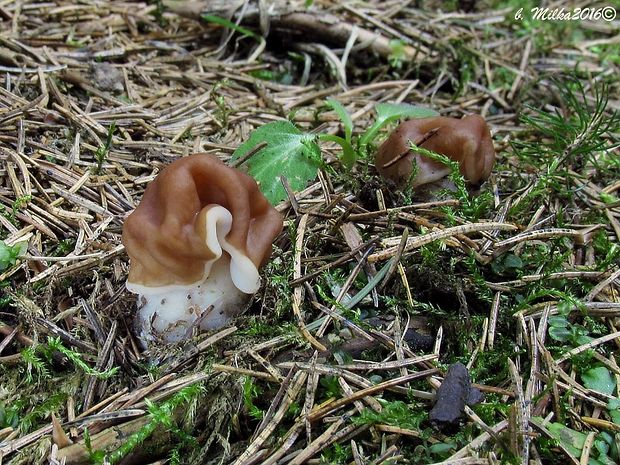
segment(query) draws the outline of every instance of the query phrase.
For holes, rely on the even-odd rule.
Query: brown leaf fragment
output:
[[[73,441],[67,436],[62,427],[61,424],[54,414],[51,415],[52,425],[53,429],[52,430],[52,437],[53,441],[58,447],[60,449],[67,447],[73,444]]]

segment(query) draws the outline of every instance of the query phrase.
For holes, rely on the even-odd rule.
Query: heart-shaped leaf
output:
[[[286,193],[281,181],[282,175],[286,178],[294,191],[302,190],[309,181],[316,178],[320,164],[320,149],[316,141],[316,136],[302,132],[294,125],[288,121],[278,121],[263,125],[252,132],[248,140],[238,147],[231,159],[236,160],[244,155],[261,143],[266,143],[266,146],[253,155],[239,167],[246,167],[248,172],[258,183],[261,191],[270,202],[274,205],[285,199]]]

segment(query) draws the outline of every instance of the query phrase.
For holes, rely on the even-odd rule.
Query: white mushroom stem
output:
[[[176,342],[188,337],[194,325],[204,330],[218,329],[228,324],[230,320],[242,310],[250,295],[257,291],[260,286],[260,278],[256,265],[244,254],[225,240],[232,227],[232,215],[225,207],[209,205],[200,212],[197,221],[204,221],[205,240],[208,247],[215,255],[213,259],[205,263],[205,269],[202,280],[188,285],[172,285],[153,287],[127,282],[127,289],[138,294],[138,313],[136,321],[138,333],[144,343],[158,336],[166,342]]]

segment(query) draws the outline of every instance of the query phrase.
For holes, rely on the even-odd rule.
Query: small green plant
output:
[[[9,427],[14,428],[18,427],[20,423],[21,413],[23,406],[23,402],[15,401],[17,402],[12,402],[8,405],[4,403],[0,403],[0,429]]]
[[[0,294],[0,310],[3,310],[8,308],[13,302],[13,297],[7,293],[3,291],[4,289],[9,287],[10,285],[9,281],[0,281]]]
[[[211,92],[211,96],[213,100],[216,104],[217,109],[215,110],[214,115],[215,120],[222,128],[227,129],[229,122],[229,117],[233,110],[227,102],[224,96],[220,91],[221,89],[229,84],[228,80],[224,79],[225,80],[217,81],[213,86]],[[191,132],[188,134],[191,135]]]
[[[60,393],[52,394],[26,414],[21,417],[19,425],[20,430],[25,433],[31,431],[37,423],[48,418],[53,413],[58,414],[58,412],[62,410],[69,394],[62,392]]]
[[[433,461],[442,460],[449,458],[457,449],[457,443],[451,440],[446,440],[446,441],[438,443],[433,444],[428,447],[428,455],[434,459]]]
[[[52,413],[57,414],[63,410],[68,394],[64,392],[43,396],[34,395],[27,398],[14,398],[9,402],[0,402],[0,429],[8,427],[18,429],[21,433],[26,434],[32,431],[41,421],[45,421]]]
[[[334,142],[340,145],[343,151],[341,158],[342,163],[348,168],[352,167],[356,160],[356,153],[353,147],[352,135],[353,127],[353,122],[345,107],[338,101],[330,98],[326,100],[327,105],[335,111],[341,120],[345,134],[345,139],[339,136],[328,134],[323,134],[319,135],[319,139],[325,141]]]
[[[450,69],[450,80],[454,89],[454,97],[461,97],[469,91],[471,82],[477,82],[479,78],[484,72],[484,67],[483,56],[480,51],[471,46],[470,43],[459,36],[457,36],[449,39],[446,43],[441,46],[444,58],[442,65]]]
[[[499,396],[491,394],[486,394],[485,397],[484,402],[477,404],[472,407],[476,414],[480,416],[485,423],[489,424],[489,423],[493,424],[508,416],[511,408],[511,405],[503,401]],[[489,367],[488,372],[492,371],[493,368],[497,371],[505,371],[503,367],[498,370],[497,367]],[[507,357],[503,356],[504,367],[505,366]],[[499,358],[498,354],[494,355],[498,360]],[[507,373],[501,373],[504,375]]]
[[[161,426],[172,432],[181,441],[178,447],[185,446],[196,446],[197,442],[195,438],[180,428],[175,420],[175,411],[180,407],[192,403],[203,391],[202,385],[196,384],[182,389],[170,399],[160,404],[156,404],[146,399],[145,401],[147,405],[149,422],[138,431],[129,436],[123,444],[117,449],[107,454],[103,451],[91,450],[89,451],[92,461],[96,465],[101,465],[104,463],[114,464],[119,462],[136,448],[143,444],[155,431],[157,427]]]
[[[444,269],[445,265],[445,255],[443,254],[447,249],[445,242],[440,240],[436,240],[425,245],[419,248],[419,253],[422,258],[422,267],[425,267],[439,271]],[[425,234],[429,229],[420,226],[420,233]],[[454,271],[452,268],[450,272]]]
[[[420,431],[420,425],[427,417],[427,413],[422,408],[418,411],[414,410],[409,405],[402,401],[389,401],[380,399],[383,408],[380,413],[370,409],[363,410],[360,415],[352,419],[353,423],[358,424],[385,424],[411,430]]]
[[[153,4],[157,7],[151,13],[154,17],[159,25],[162,28],[167,26],[168,22],[164,15],[165,11],[165,8],[163,0],[149,0],[149,4]]]
[[[95,153],[96,166],[94,170],[95,174],[99,174],[106,159],[110,149],[112,145],[112,141],[113,135],[116,129],[116,123],[112,122],[108,129],[107,135],[105,143],[99,146]]]
[[[74,38],[75,32],[75,28],[72,27],[70,31],[65,40],[65,42],[68,46],[77,48],[84,47],[86,44],[82,41]]]
[[[183,457],[181,453],[181,449],[180,445],[176,445],[170,453],[169,456],[169,464],[172,465],[181,465],[185,462],[183,462]]]
[[[72,350],[65,347],[64,346],[59,338],[49,338],[48,340],[46,353],[49,357],[52,352],[56,351],[61,353],[67,357],[71,362],[87,374],[102,379],[107,379],[114,375],[119,370],[118,366],[105,371],[100,371],[93,369],[83,361],[80,354]]]
[[[118,366],[105,371],[99,371],[92,368],[85,363],[79,353],[65,347],[59,338],[48,337],[48,341],[46,345],[42,344],[24,349],[21,353],[22,360],[26,365],[26,379],[29,383],[33,381],[32,371],[36,373],[38,380],[45,378],[49,378],[51,375],[47,365],[51,363],[53,353],[58,352],[62,354],[85,373],[91,376],[95,376],[101,379],[108,379],[118,371]],[[40,355],[44,356],[41,359]]]
[[[261,420],[264,416],[264,412],[253,403],[261,394],[261,389],[259,388],[251,377],[244,377],[243,382],[243,397],[244,405],[248,412],[251,417],[257,420]]]
[[[550,317],[548,322],[549,326],[549,336],[554,340],[560,342],[566,342],[573,346],[581,345],[590,342],[593,338],[588,335],[588,330],[581,325],[570,323],[566,316],[562,315],[555,315]]]
[[[341,393],[341,388],[339,383],[337,377],[333,376],[322,376],[319,383],[324,390],[323,394],[325,399],[332,398],[336,398],[340,397]]]
[[[482,268],[481,264],[477,260],[475,255],[472,250],[464,260],[463,264],[468,272],[469,278],[477,289],[480,297],[490,302],[492,299],[492,293],[489,287],[486,279],[481,269]]]
[[[405,50],[406,43],[399,39],[392,39],[389,43],[391,50],[392,50],[388,58],[388,61],[391,67],[397,69],[401,69],[407,57]]]
[[[476,221],[485,213],[489,210],[491,204],[492,196],[491,192],[487,191],[482,192],[478,195],[472,196],[467,189],[466,181],[464,177],[461,173],[459,163],[442,154],[415,145],[411,143],[411,150],[422,155],[444,164],[450,168],[451,172],[448,178],[455,184],[456,191],[449,191],[459,202],[459,213],[465,218],[471,221]],[[448,208],[444,211],[449,214],[453,212]]]
[[[344,465],[350,462],[352,453],[350,445],[343,445],[336,443],[331,447],[326,449],[321,455],[319,463],[321,465]]]
[[[16,264],[16,262],[20,257],[24,255],[27,249],[27,242],[21,242],[11,246],[6,245],[6,243],[0,240],[0,272],[1,272]]]
[[[358,152],[361,156],[366,157],[368,148],[375,140],[380,130],[387,125],[402,118],[425,118],[439,116],[439,113],[434,110],[419,106],[408,104],[403,104],[381,103],[376,105],[375,110],[377,115],[374,123],[367,130],[362,133],[357,142]]]
[[[609,87],[605,83],[595,86],[592,91],[592,103],[580,81],[574,78],[566,80],[553,80],[554,87],[557,91],[562,107],[551,110],[526,106],[527,112],[521,118],[535,138],[516,138],[511,141],[512,150],[525,163],[537,167],[538,177],[525,198],[511,209],[511,214],[529,211],[530,205],[547,197],[551,194],[565,200],[572,200],[576,191],[572,185],[575,177],[586,176],[587,168],[594,168],[597,177],[604,179],[617,179],[620,164],[613,152],[619,144],[613,135],[620,129],[620,113],[609,109]]]
[[[26,383],[32,383],[34,379],[33,376],[33,370],[36,374],[37,378],[39,381],[43,378],[47,378],[50,376],[50,372],[43,360],[37,355],[37,347],[33,346],[25,348],[21,352],[22,361],[26,364]]]
[[[607,407],[608,413],[613,423],[620,425],[620,399],[614,398],[608,401]]]
[[[604,271],[616,264],[620,262],[620,245],[615,241],[610,240],[605,231],[601,230],[594,237],[592,244],[596,253],[597,259],[595,265],[596,269]]]
[[[4,205],[0,205],[0,214],[1,214],[10,221],[13,225],[18,226],[18,223],[16,217],[18,212],[26,206],[32,199],[32,195],[24,195],[15,199],[12,203],[10,212],[6,212],[6,208]]]
[[[17,197],[15,201],[12,203],[12,217],[14,218],[19,210],[26,206],[32,199],[32,195],[26,195],[18,197]]]
[[[557,294],[564,298],[557,305],[558,314],[550,316],[548,320],[549,331],[549,336],[554,340],[563,343],[567,343],[574,347],[590,342],[593,338],[589,336],[589,332],[587,328],[569,321],[568,316],[574,308],[584,309],[583,305],[579,300],[568,294]]]
[[[101,450],[93,449],[92,444],[90,433],[87,426],[85,428],[83,434],[84,441],[86,449],[90,459],[90,463],[95,464],[99,464],[104,462],[105,456],[105,451]]]
[[[264,81],[268,81],[286,85],[291,85],[294,81],[294,77],[289,70],[281,70],[277,71],[268,69],[258,69],[247,72],[251,76]]]
[[[54,256],[65,256],[75,248],[76,243],[75,239],[71,238],[66,238],[68,239],[63,239],[57,242],[54,246],[54,248],[51,253]]]
[[[618,129],[620,122],[620,115],[614,111],[608,115],[609,90],[607,84],[603,83],[600,87],[594,87],[594,105],[589,104],[585,90],[580,81],[576,80],[564,81],[555,81],[561,99],[567,108],[563,113],[557,108],[553,113],[531,107],[532,114],[523,116],[523,121],[531,127],[541,132],[551,143],[538,147],[538,157],[547,158],[561,154],[560,163],[569,165],[574,168],[581,168],[589,161],[601,172],[605,167],[600,165],[595,155],[599,152],[609,151],[619,145],[610,143],[606,136]]]

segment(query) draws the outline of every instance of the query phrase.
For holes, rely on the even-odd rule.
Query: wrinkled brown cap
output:
[[[259,190],[256,182],[249,176],[226,165],[213,156],[205,154],[196,154],[175,161],[163,170],[148,186],[139,205],[124,222],[122,240],[131,261],[128,283],[151,287],[173,285],[186,285],[198,282],[204,277],[205,265],[216,258],[216,254],[206,244],[204,220],[211,207],[218,205],[227,209],[232,215],[232,227],[226,238],[227,242],[249,258],[257,268],[269,257],[274,239],[282,229],[282,217],[269,203]]]
[[[478,115],[470,115],[460,119],[445,117],[439,117],[416,119],[403,122],[398,126],[380,147],[376,155],[375,164],[381,176],[401,187],[407,184],[412,173],[414,160],[419,170],[409,184],[414,188],[436,181],[449,174],[450,170],[441,163],[410,151],[410,142],[432,151],[443,154],[459,163],[461,173],[467,181],[473,184],[480,184],[489,178],[495,159],[495,153],[489,128],[483,118]],[[394,164],[389,163],[407,152],[409,152]],[[420,144],[428,133],[435,130],[437,131]]]

